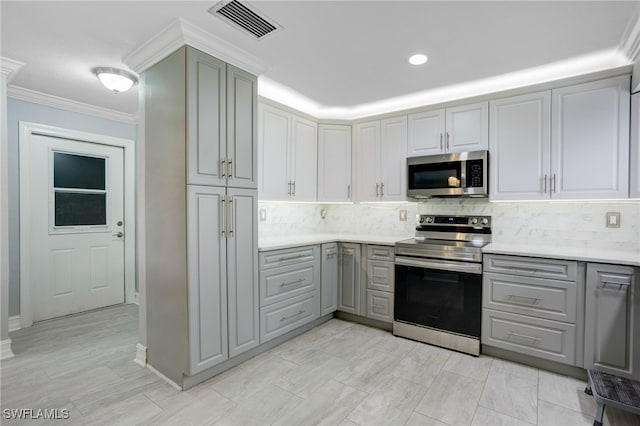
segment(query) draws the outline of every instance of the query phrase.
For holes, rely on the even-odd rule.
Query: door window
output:
[[[106,170],[107,162],[106,158],[59,152],[53,152],[53,177],[52,181],[53,201],[53,228],[63,227],[102,226],[107,226],[107,201]]]

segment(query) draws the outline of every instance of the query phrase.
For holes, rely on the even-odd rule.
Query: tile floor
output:
[[[596,408],[593,399],[583,393],[585,382],[487,356],[477,358],[395,337],[391,333],[340,320],[334,319],[253,359],[185,392],[176,391],[152,373],[133,362],[137,337],[137,309],[133,304],[45,322],[10,334],[16,358],[1,362],[1,408],[67,408],[70,414],[69,420],[8,421],[0,417],[1,424],[114,425],[143,424],[156,425],[214,424],[221,425],[401,425],[591,425]],[[640,425],[640,417],[607,408],[606,425]]]

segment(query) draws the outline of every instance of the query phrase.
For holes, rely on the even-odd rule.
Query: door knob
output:
[[[122,233],[124,232],[119,232],[115,234],[112,235],[117,237],[119,238],[122,238],[124,234]]]

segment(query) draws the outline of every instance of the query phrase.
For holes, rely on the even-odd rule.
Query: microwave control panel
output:
[[[484,181],[483,174],[484,176],[483,165],[483,160],[467,160],[466,165],[466,171],[467,187],[484,187]]]

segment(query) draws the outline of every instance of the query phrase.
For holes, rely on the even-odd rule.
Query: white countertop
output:
[[[364,235],[356,234],[352,235],[346,234],[311,234],[307,235],[286,236],[274,238],[260,239],[258,245],[260,251],[266,251],[270,250],[288,248],[305,245],[328,243],[329,242],[348,242],[366,244],[389,245],[393,245],[398,241],[411,238],[411,236],[386,236]]]
[[[533,245],[528,245],[504,243],[491,243],[483,248],[483,253],[494,254],[519,255],[535,257],[585,261],[623,265],[640,266],[640,253],[638,252],[584,248],[555,246]]]
[[[625,251],[569,247],[537,245],[530,245],[503,243],[491,243],[483,248],[483,253],[494,254],[517,255],[534,257],[584,261],[624,265],[640,266],[640,253]],[[382,236],[355,234],[310,234],[259,239],[259,251],[264,251],[288,248],[300,246],[333,242],[348,242],[364,244],[393,245],[398,241],[412,237],[410,236]]]

